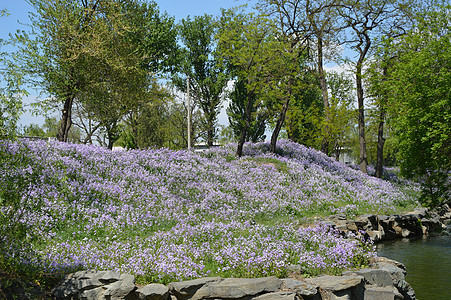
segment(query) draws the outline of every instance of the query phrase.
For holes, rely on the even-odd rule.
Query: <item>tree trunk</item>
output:
[[[59,129],[57,133],[57,139],[58,141],[67,142],[68,138],[68,134],[72,123],[71,115],[72,111],[72,106],[74,98],[71,92],[69,94],[66,98],[62,112],[62,116],[60,125]]]
[[[383,168],[383,162],[384,146],[385,142],[384,133],[384,127],[386,111],[385,111],[387,100],[386,98],[383,98],[382,102],[380,105],[380,116],[378,132],[377,153],[377,159],[375,169],[375,176],[378,178],[382,178]],[[385,80],[387,76],[387,67],[383,67],[383,80]]]
[[[325,132],[322,143],[321,147],[321,151],[327,155],[329,154],[329,150],[330,140],[329,142],[330,135],[329,130],[330,132],[330,105],[328,99],[328,92],[327,88],[326,75],[323,66],[323,46],[322,33],[317,33],[318,45],[318,53],[317,51],[318,59],[318,71],[323,101],[325,117]]]
[[[362,80],[362,73],[363,63],[366,55],[371,45],[371,42],[368,36],[366,36],[365,48],[360,51],[360,55],[356,67],[356,83],[358,103],[358,123],[359,131],[360,161],[360,169],[363,173],[367,173],[367,168],[368,164],[367,157],[366,145],[365,128],[364,100],[364,94]]]
[[[271,138],[270,152],[275,153],[277,139],[282,127],[283,123],[284,123],[286,114],[288,110],[290,99],[290,95],[289,95],[286,100],[282,107],[282,109],[279,115],[279,117],[276,123],[276,125]]]
[[[357,67],[356,78],[357,93],[358,103],[358,125],[359,131],[360,161],[360,169],[363,173],[367,173],[367,164],[368,166],[367,158],[365,128],[364,105],[364,101],[362,81],[362,74],[361,76],[362,69],[361,65]]]
[[[375,168],[375,175],[378,179],[382,177],[383,167],[383,155],[385,139],[383,136],[384,127],[385,111],[383,108],[381,111],[379,125],[378,132],[377,153],[377,160]]]
[[[209,117],[207,125],[208,126],[207,131],[207,144],[209,148],[213,146],[214,140],[214,120],[211,120]]]
[[[243,148],[249,129],[251,121],[251,109],[253,92],[248,91],[247,96],[247,101],[245,111],[245,117],[246,119],[244,127],[242,130],[238,144],[236,154],[237,157],[241,157],[243,152]]]

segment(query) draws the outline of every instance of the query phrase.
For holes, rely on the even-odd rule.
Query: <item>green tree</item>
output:
[[[329,93],[327,87],[327,77],[324,68],[324,61],[328,58],[330,59],[335,51],[333,44],[337,45],[336,38],[342,29],[342,24],[338,19],[338,8],[340,4],[340,0],[271,0],[261,0],[261,2],[269,14],[273,15],[277,20],[282,31],[289,36],[295,37],[296,41],[296,47],[302,46],[309,52],[309,58],[316,67],[316,72],[321,89],[321,94],[323,101],[325,122],[324,133],[321,149],[324,153],[329,154],[330,142],[327,138],[331,135],[328,127],[331,122]],[[315,54],[311,55],[312,51]]]
[[[375,38],[385,35],[390,36],[395,36],[401,31],[405,30],[410,20],[410,11],[417,7],[417,0],[377,0],[373,1],[357,0],[343,0],[340,5],[339,12],[346,26],[349,30],[350,34],[346,41],[357,54],[357,60],[354,65],[354,69],[358,107],[358,117],[359,137],[360,153],[359,157],[360,161],[360,170],[367,174],[367,167],[368,163],[365,130],[365,98],[363,82],[363,70],[367,57],[373,49]]]
[[[259,95],[263,89],[266,76],[266,68],[274,58],[274,54],[273,50],[279,47],[274,47],[278,42],[276,38],[275,28],[267,17],[251,14],[247,14],[237,9],[223,10],[221,20],[221,25],[217,36],[218,40],[218,49],[220,57],[233,75],[234,79],[239,79],[243,81],[245,86],[246,96],[244,100],[244,113],[241,117],[243,121],[242,129],[238,143],[236,154],[237,158],[242,156],[243,146],[255,116],[252,112],[256,110],[254,107],[260,105],[261,99]]]
[[[228,80],[223,68],[218,64],[214,57],[215,51],[215,34],[217,30],[217,23],[210,15],[196,16],[193,20],[189,18],[182,20],[179,29],[181,40],[184,45],[183,60],[181,71],[185,76],[189,76],[190,90],[190,95],[199,105],[204,115],[207,146],[211,147],[216,136],[217,118],[219,114],[222,100],[222,96]],[[173,77],[173,82],[180,91],[186,92],[187,78],[178,75]]]
[[[227,112],[229,123],[234,135],[235,139],[239,139],[245,125],[245,120],[243,117],[246,113],[246,101],[251,101],[250,110],[251,108],[251,115],[254,116],[251,120],[245,138],[245,142],[251,141],[255,143],[264,140],[266,136],[265,135],[266,123],[268,118],[268,114],[266,110],[264,110],[262,103],[257,100],[256,95],[251,95],[249,98],[247,92],[245,83],[239,79],[235,82],[233,91],[229,95],[230,103]]]
[[[131,99],[129,90],[141,91],[143,85],[131,87],[136,82],[136,78],[146,78],[140,74],[146,71],[154,72],[168,68],[176,48],[176,34],[173,28],[173,20],[165,15],[161,17],[154,1],[149,4],[133,0],[125,1],[114,0],[104,1],[89,0],[85,1],[39,0],[31,0],[30,3],[37,12],[31,16],[31,33],[17,36],[23,42],[22,61],[27,72],[33,80],[33,85],[42,89],[43,93],[50,96],[40,104],[47,108],[56,106],[62,109],[61,127],[57,135],[58,140],[66,141],[72,122],[72,108],[74,101],[81,101],[86,106],[97,108],[110,105],[110,109],[105,108],[108,113],[118,112],[117,107],[127,106],[122,100]],[[106,127],[115,128],[120,115],[112,116],[100,117]],[[119,85],[130,87],[124,92],[110,89]],[[110,131],[112,139],[114,134]]]
[[[390,75],[386,83],[389,94],[390,111],[394,128],[399,142],[399,160],[401,171],[405,176],[421,178],[424,186],[422,200],[425,205],[434,206],[451,198],[450,190],[451,148],[451,33],[450,5],[422,15],[418,18],[418,25],[397,44],[393,45],[396,58],[391,66]]]

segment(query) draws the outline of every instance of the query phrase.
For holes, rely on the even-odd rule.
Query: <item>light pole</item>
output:
[[[191,117],[190,104],[189,85],[189,76],[188,74],[187,81],[187,108],[188,112],[187,116],[187,130],[188,146],[188,150],[191,150]]]

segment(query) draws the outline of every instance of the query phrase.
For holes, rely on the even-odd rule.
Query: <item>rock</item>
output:
[[[169,289],[171,293],[177,297],[177,299],[185,299],[189,298],[195,294],[197,290],[198,290],[206,284],[209,283],[213,283],[222,281],[223,279],[219,277],[208,277],[188,281],[180,282],[173,282],[169,284]]]
[[[372,241],[377,242],[383,240],[384,235],[383,232],[384,231],[367,231],[368,236],[369,236]]]
[[[365,287],[364,298],[364,300],[390,300],[403,299],[402,296],[394,286],[384,286],[386,287],[374,286],[369,285]]]
[[[411,235],[411,231],[406,228],[402,228],[401,234],[403,238],[406,238],[410,236]]]
[[[104,289],[101,287],[97,287],[97,288],[86,290],[82,292],[79,296],[79,299],[84,300],[90,300],[105,299],[104,296]]]
[[[375,286],[382,287],[393,286],[394,284],[389,272],[385,270],[377,269],[370,269],[366,268],[368,269],[362,269],[355,271],[349,271],[343,272],[343,275],[349,275],[353,274],[362,276],[367,284]]]
[[[335,214],[337,215],[332,215],[328,217],[331,220],[335,222],[340,221],[347,220],[347,218],[345,214]]]
[[[359,229],[354,220],[348,220],[346,224],[348,230],[355,232],[357,232]]]
[[[275,277],[268,277],[264,278],[253,278],[249,279],[245,278],[227,278],[218,282],[211,282],[202,286],[192,297],[193,300],[202,299],[239,299],[244,297],[255,296],[265,293],[268,293],[278,291],[282,285],[282,281]]]
[[[276,292],[264,294],[263,295],[252,298],[252,299],[259,300],[297,300],[301,299],[295,292],[285,291],[279,291],[281,292]]]
[[[56,299],[76,298],[77,297],[79,292],[78,289],[78,283],[74,278],[75,274],[69,274],[64,277],[64,278],[52,291],[52,296],[53,294]]]
[[[364,229],[366,230],[378,230],[379,224],[378,225],[379,221],[378,216],[373,214],[365,214],[367,215],[363,215],[359,216],[359,220],[363,220],[362,221],[366,220],[368,224],[368,227]]]
[[[442,229],[442,224],[440,221],[440,219],[436,218],[426,219],[426,218],[421,220],[421,224],[425,227],[426,227],[426,233],[436,232],[440,232]]]
[[[309,278],[305,280],[311,284],[316,285],[320,288],[326,290],[332,291],[332,292],[345,290],[348,289],[353,288],[359,285],[363,282],[364,278],[361,276],[356,275],[336,276],[324,275],[326,276],[321,276],[314,278]]]
[[[318,293],[318,286],[306,282],[288,278],[289,279],[282,279],[285,288],[295,292],[302,296],[310,296],[314,295]]]
[[[328,226],[334,228],[336,227],[336,224],[332,221],[327,220],[320,223],[324,224],[322,225]]]
[[[135,292],[136,295],[139,300],[167,300],[169,297],[169,288],[162,284],[149,284],[144,287],[137,290]]]
[[[95,279],[82,279],[78,281],[78,287],[77,287],[79,291],[83,291],[96,288],[101,286],[103,285],[99,280]]]
[[[114,282],[120,280],[120,274],[114,271],[106,271],[104,275],[103,276],[99,278],[99,281],[106,284]]]
[[[131,292],[135,290],[136,288],[134,281],[134,276],[126,274],[122,274],[119,281],[114,282],[107,286],[105,286],[106,290],[105,290],[104,294],[106,298],[111,297],[108,299],[115,300],[120,300],[124,299],[131,294]]]

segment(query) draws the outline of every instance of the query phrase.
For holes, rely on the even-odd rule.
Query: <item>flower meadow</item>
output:
[[[357,268],[367,263],[368,259],[376,255],[371,243],[359,239],[343,239],[338,232],[318,222],[321,218],[332,214],[343,213],[350,216],[367,213],[389,214],[417,204],[406,187],[365,175],[318,152],[287,140],[278,141],[277,154],[269,153],[267,143],[245,144],[244,155],[240,160],[234,157],[235,145],[219,147],[201,153],[163,149],[110,151],[101,147],[54,142],[20,140],[13,142],[0,140],[0,230],[4,233],[13,228],[25,228],[26,235],[20,237],[31,250],[23,254],[10,243],[15,235],[7,234],[0,238],[3,259],[15,260],[46,273],[62,273],[82,269],[112,270],[133,274],[142,282],[168,282],[208,276],[239,277],[286,276],[288,266],[299,265],[306,277],[324,273],[337,274],[346,269]]]

